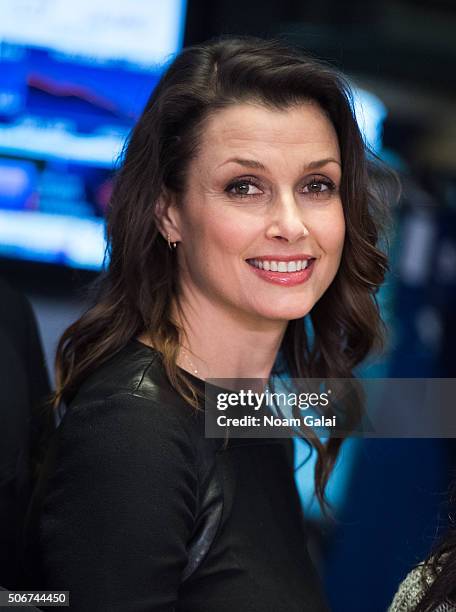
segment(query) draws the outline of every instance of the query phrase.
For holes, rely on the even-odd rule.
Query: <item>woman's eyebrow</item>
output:
[[[260,162],[256,160],[251,159],[235,158],[231,158],[221,163],[217,168],[229,163],[236,163],[243,166],[250,168],[262,170],[267,170],[266,166]],[[341,166],[341,162],[334,158],[330,157],[319,160],[316,160],[311,162],[304,166],[304,170],[308,170],[320,168],[330,163],[335,163]]]
[[[217,169],[226,164],[231,163],[236,163],[243,166],[256,169],[266,170],[266,167],[260,162],[255,160],[238,158],[230,158],[218,166],[217,165]]]
[[[341,168],[341,162],[334,158],[330,157],[331,158],[327,158],[310,162],[307,166],[304,166],[304,169],[314,169],[322,167],[330,163],[335,163],[339,165]]]

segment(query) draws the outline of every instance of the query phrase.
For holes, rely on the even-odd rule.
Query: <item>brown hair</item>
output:
[[[310,313],[314,336],[311,342],[302,319],[289,321],[280,352],[291,376],[352,378],[352,369],[363,360],[373,348],[381,348],[383,329],[375,296],[387,269],[386,255],[377,247],[386,205],[371,188],[365,147],[354,116],[350,90],[344,79],[331,67],[299,52],[278,41],[268,41],[251,37],[219,39],[183,50],[169,66],[154,90],[128,141],[117,176],[107,219],[108,263],[98,280],[95,302],[62,336],[57,348],[55,406],[62,400],[68,403],[82,382],[93,370],[141,332],[147,331],[155,348],[160,352],[170,382],[183,397],[196,407],[197,393],[176,363],[183,330],[171,319],[171,303],[176,299],[177,277],[176,261],[157,227],[154,206],[164,189],[180,194],[185,190],[185,176],[189,161],[196,154],[203,125],[211,113],[232,104],[252,101],[277,110],[309,100],[315,101],[326,113],[337,131],[343,167],[341,193],[346,223],[346,237],[339,271],[331,285]],[[307,436],[318,453],[315,478],[318,500],[324,505],[324,489],[343,440],[331,438],[324,444],[310,431]]]

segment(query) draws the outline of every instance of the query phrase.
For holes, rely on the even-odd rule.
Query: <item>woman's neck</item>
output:
[[[268,378],[277,356],[288,322],[284,321],[259,320],[246,316],[239,316],[239,312],[233,312],[211,304],[198,304],[198,309],[187,304],[183,304],[180,312],[174,307],[174,318],[185,331],[185,337],[182,342],[183,346],[179,354],[178,365],[182,368],[203,379],[212,378]]]

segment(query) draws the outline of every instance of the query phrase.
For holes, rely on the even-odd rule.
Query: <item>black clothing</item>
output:
[[[70,590],[70,609],[85,612],[298,612],[327,610],[320,591],[319,580],[309,558],[289,453],[291,440],[231,440],[225,450],[222,441],[204,438],[204,412],[192,409],[169,384],[158,352],[134,340],[93,373],[72,401],[52,441],[31,509],[27,531],[28,546],[26,551],[31,582],[29,588]],[[192,382],[204,390],[204,382],[190,375]]]
[[[34,315],[31,307],[27,299],[4,282],[0,280],[0,386],[1,390],[0,415],[0,586],[13,590],[21,587],[21,580],[16,555],[19,539],[32,486],[32,454],[38,449],[37,445],[42,434],[42,429],[49,417],[41,409],[41,400],[50,392],[48,376]]]

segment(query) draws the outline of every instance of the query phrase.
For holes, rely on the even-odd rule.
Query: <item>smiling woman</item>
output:
[[[353,377],[352,369],[381,344],[383,329],[375,297],[388,265],[378,245],[385,208],[370,185],[368,161],[344,79],[331,68],[275,41],[242,38],[218,40],[184,50],[170,65],[150,99],[128,142],[110,205],[107,230],[110,257],[90,309],[63,334],[57,350],[55,405],[66,403],[66,414],[51,444],[33,500],[25,540],[31,588],[70,590],[72,610],[121,612],[159,611],[213,612],[318,611],[326,609],[318,578],[308,556],[290,458],[291,440],[229,440],[227,444],[204,437],[203,400],[206,378],[274,378],[284,372],[293,377]],[[343,440],[332,436],[323,444],[310,427],[303,434],[318,452],[315,479],[316,494],[324,507],[324,489]],[[312,338],[307,335],[306,319],[313,325]],[[354,423],[358,416],[356,404],[350,418]]]
[[[240,103],[220,110],[208,119],[199,146],[199,152],[189,163],[185,193],[180,201],[177,193],[170,196],[167,209],[160,218],[163,234],[169,233],[174,241],[192,245],[191,249],[177,249],[182,294],[181,303],[188,316],[187,341],[195,354],[195,361],[204,378],[229,377],[268,377],[288,321],[307,315],[332,282],[339,267],[344,243],[345,225],[340,189],[341,165],[338,139],[333,125],[318,104],[304,101],[283,109],[271,109],[255,103]],[[209,321],[214,312],[216,326],[223,320],[224,328],[244,337],[235,348],[229,337],[219,339],[224,345],[222,351],[209,343],[215,332],[208,323],[202,330],[197,320],[202,316]],[[260,347],[256,330],[268,325],[268,331],[262,333]],[[250,350],[239,351],[241,343]],[[239,328],[240,320],[248,330]]]

